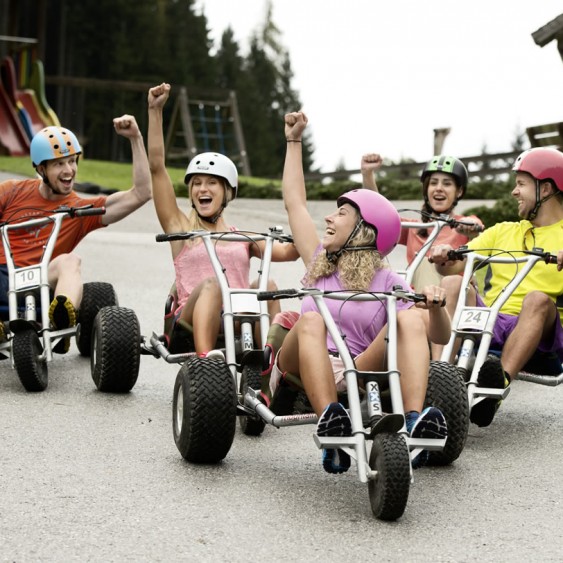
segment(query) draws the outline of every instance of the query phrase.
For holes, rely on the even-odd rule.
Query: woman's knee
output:
[[[317,312],[311,311],[305,313],[301,315],[297,323],[298,329],[300,333],[317,334],[322,334],[324,339],[325,328],[325,324],[321,315]]]
[[[399,311],[397,315],[397,325],[399,330],[405,332],[426,334],[426,325],[423,310],[412,307],[406,310]]]
[[[220,287],[217,279],[213,278],[206,278],[200,285],[200,295],[204,293],[209,294],[215,294],[219,296],[221,295]]]

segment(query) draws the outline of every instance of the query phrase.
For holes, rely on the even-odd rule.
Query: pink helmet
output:
[[[525,172],[529,174],[534,178],[541,181],[551,179],[555,184],[559,191],[563,191],[563,153],[556,149],[550,148],[532,148],[525,151],[519,155],[514,164],[512,170],[516,172]]]
[[[394,206],[385,197],[378,193],[367,189],[362,188],[349,191],[340,196],[337,201],[338,208],[347,202],[357,209],[363,221],[373,227],[376,231],[376,237],[375,244],[377,249],[381,256],[385,256],[391,252],[396,246],[400,236],[401,226],[400,216]]]

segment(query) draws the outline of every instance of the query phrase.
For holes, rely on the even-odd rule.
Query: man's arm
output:
[[[150,200],[152,196],[150,171],[143,138],[135,118],[129,114],[114,119],[114,128],[118,134],[130,140],[132,152],[133,178],[133,186],[129,190],[112,194],[106,199],[106,213],[102,218],[102,224],[108,225],[119,221],[127,216]]]

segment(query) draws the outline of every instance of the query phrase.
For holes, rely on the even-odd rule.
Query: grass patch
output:
[[[78,167],[77,182],[94,184],[104,188],[126,190],[132,186],[132,165],[128,163],[120,163],[109,161],[92,160],[81,158]],[[34,178],[35,173],[29,157],[20,157],[0,156],[0,171]],[[241,176],[239,182],[242,192],[247,191],[253,194],[247,197],[254,197],[254,192],[251,188],[259,191],[264,188],[265,193],[271,197],[273,192],[277,197],[281,197],[281,181],[267,180]],[[186,187],[183,183],[185,172],[185,167],[169,167],[168,171],[178,194],[184,197],[188,194]],[[266,187],[271,188],[266,191]]]

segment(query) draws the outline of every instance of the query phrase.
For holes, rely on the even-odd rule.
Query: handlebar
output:
[[[268,233],[263,233],[244,231],[210,232],[212,231],[200,230],[187,232],[167,233],[157,234],[155,238],[157,242],[168,242],[180,240],[188,240],[193,238],[204,237],[206,236],[213,239],[220,239],[224,241],[257,241],[269,238],[282,242],[286,242],[293,243],[293,236],[284,233],[282,227],[271,227]]]
[[[91,205],[85,205],[81,207],[70,207],[62,206],[55,209],[54,213],[68,213],[68,217],[83,217],[87,215],[104,215],[106,211],[106,207],[95,207]]]
[[[503,251],[501,251],[509,254],[514,253],[526,254],[526,255],[538,257],[547,264],[557,264],[557,256],[543,250],[542,248],[535,247],[531,250]],[[462,246],[457,249],[448,251],[447,256],[447,261],[459,261],[464,259],[464,255],[470,252],[478,252],[478,250],[471,250],[466,246]]]
[[[422,294],[407,291],[399,285],[394,287],[392,291],[384,291],[373,293],[368,291],[324,290],[313,288],[306,288],[298,289],[294,288],[271,291],[262,291],[257,293],[257,300],[262,301],[279,300],[284,299],[297,298],[301,299],[308,296],[326,296],[331,298],[340,300],[367,301],[372,301],[378,298],[378,296],[393,296],[397,298],[415,302],[427,302],[426,296]]]
[[[102,215],[106,213],[106,207],[95,207],[91,204],[83,206],[77,207],[61,206],[49,211],[41,210],[37,210],[38,214],[24,217],[18,217],[0,222],[0,228],[5,227],[12,229],[26,228],[30,226],[41,226],[53,221],[58,221],[64,219],[64,215],[71,218],[85,216]]]
[[[484,226],[478,224],[472,221],[464,220],[458,220],[445,214],[433,215],[421,210],[405,209],[399,209],[398,212],[416,212],[426,219],[428,220],[423,223],[412,221],[414,227],[429,227],[433,226],[438,227],[447,225],[454,229],[460,226],[472,226],[474,231],[480,233],[485,230]],[[412,222],[407,218],[406,223]]]

